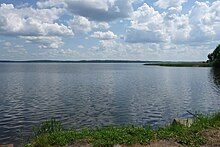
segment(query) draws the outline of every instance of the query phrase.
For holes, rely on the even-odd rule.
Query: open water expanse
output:
[[[150,125],[154,127],[160,126],[170,122],[176,117],[193,117],[186,111],[206,113],[216,112],[220,110],[220,70],[209,68],[197,67],[172,67],[144,66],[141,64],[117,64],[73,63],[69,64],[61,63],[0,63],[0,144],[22,142],[22,138],[27,139],[31,134],[33,126],[38,125],[43,121],[47,120],[54,117],[61,121],[64,126],[78,129],[87,127],[92,128],[113,125]]]

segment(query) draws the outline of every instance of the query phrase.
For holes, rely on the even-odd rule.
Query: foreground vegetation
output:
[[[206,144],[207,139],[203,136],[202,132],[207,129],[212,128],[220,128],[220,112],[212,115],[207,116],[201,115],[195,115],[193,122],[190,126],[179,124],[181,123],[174,123],[170,125],[163,127],[155,129],[148,127],[137,127],[133,126],[123,127],[112,127],[100,128],[93,130],[84,129],[79,131],[73,129],[65,130],[61,125],[61,123],[53,119],[45,122],[38,127],[34,129],[34,137],[31,144],[25,146],[35,147],[54,146],[62,146],[85,142],[90,145],[99,147],[111,146],[119,144],[121,145],[144,144],[148,144],[153,141],[160,140],[171,140],[176,142],[182,145],[191,146],[198,146]]]

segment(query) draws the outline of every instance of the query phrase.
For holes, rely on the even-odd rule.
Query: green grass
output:
[[[45,122],[36,129],[35,130],[35,135],[32,141],[32,143],[28,146],[33,147],[63,146],[77,142],[85,141],[91,144],[96,147],[110,147],[117,144],[123,144],[127,145],[136,144],[148,144],[155,140],[173,140],[181,144],[188,146],[199,146],[206,143],[206,139],[202,135],[202,131],[209,128],[216,128],[220,127],[220,112],[209,116],[199,115],[194,119],[193,124],[189,127],[179,124],[173,124],[163,127],[155,129],[148,127],[137,127],[133,126],[121,127],[108,127],[100,128],[93,130],[85,129],[78,131],[73,129],[67,130],[63,129],[60,122],[53,119]]]
[[[195,62],[161,62],[163,63],[149,64],[145,64],[143,65],[152,66],[163,66],[178,67],[211,67],[213,66],[209,63]]]

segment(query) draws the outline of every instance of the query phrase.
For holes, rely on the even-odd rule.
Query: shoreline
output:
[[[220,117],[220,112],[214,114],[206,115],[196,114],[191,122],[187,120],[183,123],[177,121],[169,125],[155,129],[148,127],[129,126],[125,127],[106,127],[94,129],[95,130],[84,129],[77,131],[73,129],[63,129],[60,122],[52,119],[43,123],[34,130],[35,135],[30,144],[24,146],[26,147],[45,146],[64,146],[68,147],[75,146],[83,146],[108,147],[115,146],[119,147],[136,146],[141,147],[148,146],[150,147],[155,144],[160,145],[166,143],[168,146],[176,144],[176,146],[203,146],[201,145],[210,146],[214,145],[220,146]],[[215,136],[215,134],[219,135],[219,136]]]
[[[161,66],[176,67],[211,67],[213,66],[209,63],[195,62],[183,62],[177,63],[179,62],[172,62],[174,63],[170,62],[165,63],[167,62],[163,63],[149,64],[147,63],[143,65],[148,66]]]

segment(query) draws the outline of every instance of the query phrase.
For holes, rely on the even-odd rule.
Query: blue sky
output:
[[[42,0],[38,1],[34,0],[0,0],[0,60],[39,60],[43,59],[60,60],[119,60],[146,60],[179,61],[199,61],[207,59],[207,54],[213,51],[216,46],[220,43],[220,0],[212,0],[208,1],[202,0],[128,0]]]

